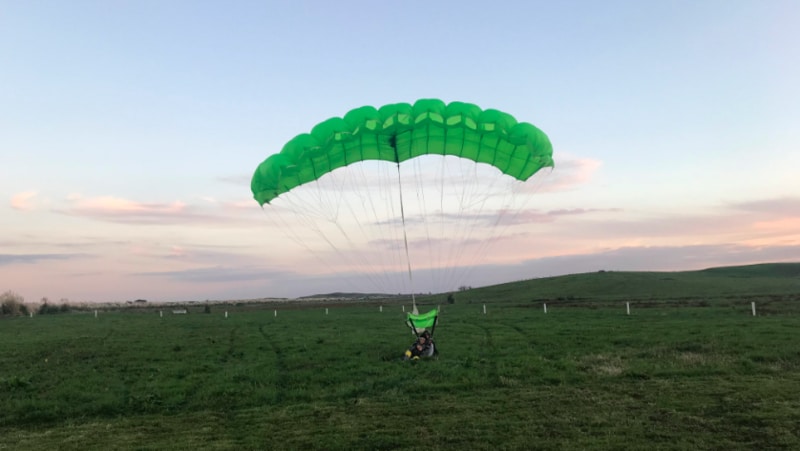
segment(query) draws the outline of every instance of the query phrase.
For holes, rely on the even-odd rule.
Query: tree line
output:
[[[0,297],[0,316],[27,316],[32,313],[41,314],[65,313],[71,310],[70,305],[64,300],[58,305],[50,303],[47,298],[43,298],[41,303],[37,307],[29,306],[24,302],[24,298],[18,294],[12,291],[5,291]]]

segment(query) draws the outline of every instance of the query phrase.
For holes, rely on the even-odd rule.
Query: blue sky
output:
[[[362,2],[0,1],[0,291],[13,290],[33,302],[43,298],[88,301],[233,299],[301,295],[346,289],[290,254],[278,255],[263,212],[251,198],[248,181],[259,162],[320,121],[356,107],[437,98],[501,109],[546,131],[554,144],[556,168],[542,183],[532,206],[539,218],[516,246],[530,252],[480,267],[474,285],[592,270],[679,270],[733,264],[800,260],[800,29],[800,3],[792,1],[731,1],[493,2]]]

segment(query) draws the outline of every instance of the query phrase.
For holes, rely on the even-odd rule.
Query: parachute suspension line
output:
[[[463,283],[468,281],[464,274],[468,269],[483,259],[484,253],[481,249],[484,245],[486,239],[482,236],[475,237],[476,234],[482,234],[486,232],[483,225],[486,204],[491,192],[491,183],[487,186],[483,181],[479,181],[482,177],[479,164],[466,164],[461,160],[459,165],[454,167],[458,170],[450,176],[455,177],[463,187],[457,194],[457,209],[454,213],[458,219],[458,235],[464,244],[451,247],[448,258],[455,263],[451,272],[449,285],[454,288],[459,282]],[[476,248],[475,242],[479,243]]]
[[[340,203],[342,211],[355,229],[354,231],[348,232],[341,222],[337,221],[336,225],[340,236],[344,238],[348,249],[357,249],[359,241],[366,239],[368,243],[376,237],[370,222],[378,224],[381,231],[379,216],[375,206],[373,196],[353,188],[358,187],[354,184],[354,180],[366,180],[367,176],[364,166],[347,166],[348,170],[343,172],[339,170],[338,174],[344,176],[341,184],[342,194],[336,203]],[[386,286],[387,273],[382,265],[376,265],[369,259],[361,259],[358,254],[350,254],[347,259],[353,267],[357,267],[360,275],[364,276],[377,288]],[[379,232],[379,236],[383,236],[384,232]]]
[[[399,154],[397,149],[396,136],[392,136],[390,139],[390,144],[395,152],[395,161],[397,169],[399,195],[400,209],[404,243],[407,265],[412,302],[412,313],[416,315],[419,313],[416,305],[411,264],[408,242],[405,217],[404,208],[402,180],[400,166],[400,161]]]
[[[369,262],[349,252],[357,243],[353,236],[366,236],[363,230],[364,222],[359,219],[359,215],[353,214],[354,207],[346,194],[351,178],[340,172],[332,172],[323,180],[317,180],[282,196],[274,200],[273,205],[274,210],[267,216],[273,219],[273,224],[280,227],[291,241],[305,249],[306,252],[328,268],[342,268],[351,275],[355,271],[376,287],[386,286],[379,280],[380,274],[375,272]],[[332,254],[312,245],[308,239],[301,236],[303,230],[311,231],[319,240],[325,243],[327,248]],[[363,289],[354,277],[340,277],[341,281],[351,286],[355,290]],[[345,227],[342,216],[355,222],[356,232],[350,231]],[[280,214],[285,210],[292,213],[291,219],[285,214]]]
[[[395,234],[387,219],[388,212],[384,207],[379,208],[379,204],[389,202],[387,194],[387,183],[377,183],[375,189],[365,191],[363,196],[358,196],[358,202],[350,206],[350,214],[356,221],[359,227],[359,236],[369,242],[373,240],[381,240]],[[384,262],[370,261],[364,261],[362,273],[375,273],[376,277],[382,279],[382,283],[376,283],[376,288],[380,289],[391,285],[392,278]],[[355,179],[362,180],[369,180],[370,175],[364,165],[352,167],[358,168],[359,174]],[[396,261],[397,255],[390,250],[384,253],[392,262]],[[386,171],[383,165],[378,164],[372,169],[382,173]],[[388,180],[389,178],[382,175],[377,180]],[[394,193],[395,186],[391,183],[391,193]],[[362,192],[354,189],[354,193]],[[363,221],[359,220],[363,214]],[[397,267],[393,263],[390,267]],[[352,188],[356,188],[355,184]]]

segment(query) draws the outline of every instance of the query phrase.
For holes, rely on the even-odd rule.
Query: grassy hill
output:
[[[689,299],[701,297],[709,300],[733,297],[746,297],[800,295],[800,263],[771,263],[745,266],[721,267],[695,271],[659,272],[601,271],[594,273],[577,274],[520,281],[473,289],[454,294],[458,302],[482,301],[489,302],[569,301],[586,300],[672,300]]]

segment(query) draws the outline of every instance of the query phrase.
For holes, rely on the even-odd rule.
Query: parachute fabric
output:
[[[438,313],[438,309],[434,309],[424,314],[416,314],[410,313],[407,315],[407,319],[410,324],[415,330],[420,331],[431,328],[435,325],[436,320]]]

